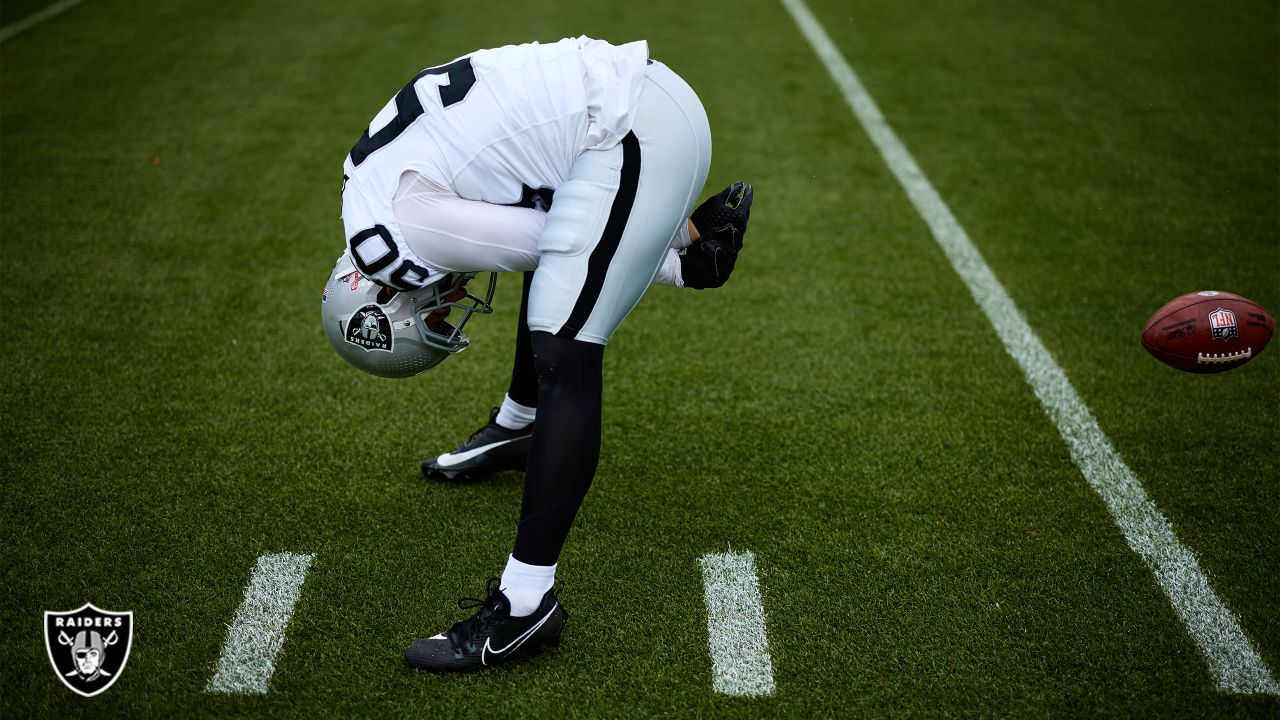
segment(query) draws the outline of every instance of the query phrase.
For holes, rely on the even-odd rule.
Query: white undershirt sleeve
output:
[[[422,175],[406,172],[394,201],[394,215],[407,245],[424,263],[440,270],[461,272],[528,271],[537,268],[539,256],[537,242],[545,224],[546,213],[535,209],[494,204],[461,198]]]
[[[680,254],[673,248],[669,248],[663,262],[654,278],[653,283],[680,288],[684,288],[680,263]]]
[[[671,243],[663,262],[653,280],[653,284],[660,284],[680,288],[684,287],[681,270],[679,250],[683,250],[691,245],[692,241],[687,222],[682,222],[672,239]]]

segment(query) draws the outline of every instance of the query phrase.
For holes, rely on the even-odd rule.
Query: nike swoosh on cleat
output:
[[[506,653],[513,652],[521,645],[536,631],[550,619],[556,608],[554,607],[540,620],[528,630],[519,636],[504,648],[500,650],[494,650],[491,646],[491,638],[486,638],[486,642],[481,655],[482,665],[488,665],[486,658],[487,654],[499,658]]]
[[[526,439],[531,438],[530,434],[503,441],[501,441],[458,453],[446,453],[436,458],[435,464],[443,468],[449,468],[460,464],[488,451],[506,444]]]

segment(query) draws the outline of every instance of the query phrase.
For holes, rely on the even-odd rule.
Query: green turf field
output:
[[[1224,694],[1151,571],[1128,546],[1019,370],[786,11],[775,2],[520,3],[87,1],[0,43],[0,298],[7,324],[0,367],[0,519],[3,523],[0,716],[502,717],[1170,716],[1277,717],[1277,696]],[[1145,318],[1171,297],[1206,287],[1234,291],[1280,312],[1280,10],[1274,2],[919,2],[811,0],[811,7],[950,208],[1276,677],[1280,650],[1280,347],[1219,377],[1181,374],[1151,359],[1137,341]],[[474,431],[507,386],[520,280],[501,277],[495,316],[471,322],[472,350],[417,379],[393,382],[359,374],[335,356],[319,326],[321,288],[343,243],[337,203],[343,157],[377,110],[418,70],[481,47],[583,34],[619,42],[641,38],[700,93],[716,146],[706,194],[741,176],[757,187],[752,229],[733,280],[718,292],[656,288],[618,331],[606,354],[603,452],[595,482],[562,558],[559,577],[571,619],[561,648],[481,675],[437,677],[404,668],[403,647],[462,618],[454,599],[478,593],[509,553],[522,485],[518,473],[463,487],[423,481],[417,464]],[[743,699],[713,693],[700,556],[730,550],[755,552],[776,692]],[[284,552],[315,554],[266,695],[228,696],[205,692],[258,556]],[[127,669],[105,694],[84,700],[56,679],[43,646],[43,612],[84,605],[133,611],[136,629]],[[0,29],[52,3],[19,0],[0,6]]]

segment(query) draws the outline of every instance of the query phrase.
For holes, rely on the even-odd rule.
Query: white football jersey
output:
[[[558,188],[566,179],[574,162],[584,151],[612,148],[630,131],[643,82],[648,50],[644,40],[619,46],[581,36],[545,45],[536,43],[478,51],[447,64],[423,70],[379,111],[344,162],[343,219],[349,247],[359,269],[377,281],[407,291],[436,281],[443,273],[415,257],[405,242],[393,212],[393,201],[403,173],[412,170],[457,193],[460,198],[498,204],[514,204],[531,200],[533,191]]]

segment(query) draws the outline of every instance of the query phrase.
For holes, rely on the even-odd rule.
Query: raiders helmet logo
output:
[[[46,611],[44,627],[47,652],[55,672],[64,684],[73,691],[86,697],[92,697],[103,692],[116,682],[124,668],[131,648],[134,613],[105,611],[87,603],[79,609],[62,612]]]
[[[346,324],[345,341],[369,351],[392,351],[393,339],[390,320],[383,310],[376,305],[367,305],[354,312]]]

